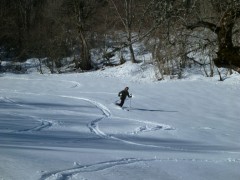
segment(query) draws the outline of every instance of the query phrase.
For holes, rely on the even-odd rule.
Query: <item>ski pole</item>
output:
[[[130,97],[129,109],[131,109],[131,99]]]

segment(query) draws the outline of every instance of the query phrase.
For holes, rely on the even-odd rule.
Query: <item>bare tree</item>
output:
[[[136,63],[136,61],[134,53],[132,40],[133,38],[133,27],[135,12],[136,4],[134,0],[130,0],[118,1],[110,0],[113,6],[115,11],[123,26],[127,35],[127,42],[131,56],[131,61],[134,63]]]
[[[79,40],[80,40],[80,55],[81,59],[79,59],[78,63],[75,68],[80,68],[84,70],[89,70],[92,68],[90,50],[90,46],[88,38],[92,27],[92,21],[94,18],[99,7],[100,9],[103,4],[104,4],[104,0],[86,0],[88,1],[82,0],[65,0],[63,6],[62,6],[66,13],[64,14],[69,17],[68,21],[70,20],[77,31]]]
[[[145,0],[133,1],[135,0],[126,0],[122,1],[112,0],[108,0],[108,1],[113,12],[113,16],[115,17],[117,24],[115,30],[116,31],[120,30],[124,32],[126,36],[125,40],[117,47],[113,48],[113,50],[105,54],[104,56],[109,56],[115,53],[116,52],[120,51],[124,48],[128,47],[131,56],[131,60],[133,63],[137,62],[134,52],[133,48],[133,44],[139,42],[143,41],[151,36],[161,23],[159,16],[156,19],[155,9],[156,3],[159,1],[155,0],[151,0],[150,2]]]
[[[0,15],[2,16],[0,19],[1,26],[0,29],[0,40],[4,43],[4,47],[10,47],[14,50],[16,58],[21,60],[24,59],[30,55],[29,50],[30,52],[30,46],[29,42],[31,41],[31,33],[34,28],[36,24],[36,20],[41,16],[41,11],[46,1],[44,0],[40,1],[34,0],[3,0],[1,2]]]
[[[234,45],[234,41],[233,39],[234,33],[238,31],[239,29],[237,26],[238,21],[237,21],[240,17],[240,1],[234,1],[230,0],[222,1],[218,0],[214,1],[209,0],[205,0],[212,6],[207,7],[210,8],[212,13],[211,16],[206,16],[203,18],[198,18],[196,17],[194,22],[187,24],[187,28],[193,30],[197,28],[206,28],[210,30],[216,34],[217,38],[218,48],[217,53],[216,51],[217,56],[214,60],[215,65],[218,67],[229,68],[234,70],[240,73],[240,53],[239,49],[240,49],[239,45]],[[202,3],[199,1],[197,2],[200,4]]]
[[[177,76],[178,78],[182,78],[182,71],[186,64],[186,56],[185,52],[187,51],[187,38],[182,25],[178,18],[180,14],[182,14],[184,7],[184,3],[179,3],[179,1],[167,0],[162,1],[152,0],[149,4],[148,18],[152,18],[151,24],[157,24],[157,28],[155,32],[152,36],[147,43],[148,47],[153,51],[153,59],[161,75],[159,79],[163,79],[165,75],[169,75],[173,77]],[[152,44],[152,38],[156,40]]]
[[[203,67],[207,76],[213,76],[214,70],[213,72],[214,67],[213,62],[218,67],[230,68],[240,72],[240,59],[239,42],[236,40],[239,34],[239,23],[238,19],[240,14],[239,7],[240,2],[228,0],[227,1],[197,0],[187,0],[183,1],[177,0],[173,1],[169,0],[170,1],[153,1],[155,6],[151,12],[153,18],[157,21],[162,21],[155,36],[159,38],[158,45],[161,63],[161,72],[173,74],[178,73],[178,77],[181,77],[181,71],[185,66],[187,61],[191,61]],[[198,54],[198,59],[198,60],[193,58],[192,54]],[[205,58],[199,58],[199,57],[207,57],[207,63]],[[209,68],[210,72],[206,72]],[[207,66],[210,67],[206,69]]]

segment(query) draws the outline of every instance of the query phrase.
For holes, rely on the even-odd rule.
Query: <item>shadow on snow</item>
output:
[[[132,107],[128,109],[133,110],[144,111],[157,112],[179,112],[177,111],[163,110],[159,109],[153,109],[139,108],[134,108]]]

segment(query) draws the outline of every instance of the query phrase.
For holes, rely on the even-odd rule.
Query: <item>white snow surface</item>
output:
[[[94,72],[73,74],[42,75],[35,73],[23,75],[1,74],[0,81],[0,180],[161,180],[240,180],[240,95],[240,76],[235,73],[222,82],[218,81],[218,77],[208,78],[198,75],[192,76],[185,74],[185,80],[169,80],[159,81],[154,80],[154,72],[152,66],[127,63],[124,65],[105,69]],[[125,101],[124,110],[114,104],[119,99],[118,92],[126,87],[130,87],[129,91],[134,97]]]

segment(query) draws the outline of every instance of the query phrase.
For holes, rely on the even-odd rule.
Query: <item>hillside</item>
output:
[[[125,65],[102,69],[95,72],[59,74],[41,74],[33,72],[20,75],[6,73],[1,75],[0,82],[0,180],[38,180],[68,180],[104,180],[108,179],[123,180],[129,179],[134,180],[146,179],[183,180],[238,180],[240,176],[240,148],[239,135],[240,99],[239,95],[240,83],[240,76],[236,74],[231,75],[222,82],[218,81],[219,77],[207,78],[200,74],[191,75],[186,72],[184,80],[170,80],[156,81],[151,65],[125,63]],[[123,109],[113,104],[118,100],[118,92],[127,86],[134,97],[126,101]]]

